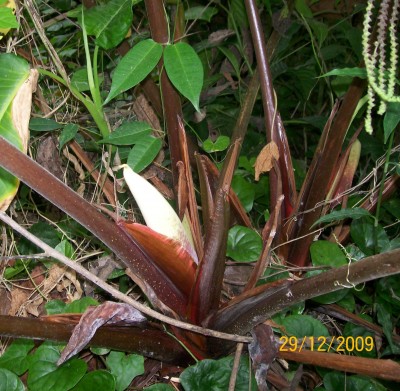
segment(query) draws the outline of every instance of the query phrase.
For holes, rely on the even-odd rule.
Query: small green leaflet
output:
[[[133,18],[132,9],[132,0],[112,0],[107,3],[97,6],[84,11],[84,21],[86,29],[88,35],[92,35],[96,36],[96,44],[106,50],[117,46],[124,38],[129,30]],[[78,17],[81,25],[81,18]]]
[[[56,130],[61,128],[63,125],[58,123],[55,121],[51,119],[41,118],[32,118],[29,123],[29,129],[33,131],[44,132]]]
[[[62,131],[59,138],[59,150],[61,151],[65,144],[74,139],[77,133],[79,128],[77,124],[72,124],[70,123],[65,126]]]
[[[230,143],[230,138],[227,136],[218,136],[218,138],[214,141],[213,141],[209,138],[204,141],[202,146],[205,151],[209,153],[223,151],[227,149]]]
[[[162,53],[162,46],[151,39],[147,39],[136,44],[121,60],[117,66],[112,77],[112,83],[110,92],[104,103],[104,105],[121,93],[133,87],[142,81],[154,68],[160,60]]]
[[[199,101],[203,83],[203,67],[200,59],[194,49],[189,45],[182,42],[175,44],[166,46],[164,50],[164,63],[167,74],[170,80],[177,90],[191,102],[197,111],[200,111],[199,106]]]
[[[115,145],[132,145],[145,136],[150,136],[152,129],[150,125],[145,122],[133,121],[131,122],[125,122],[108,136],[99,141],[99,143],[103,143]]]
[[[398,102],[388,102],[387,105],[386,112],[384,118],[383,124],[384,130],[384,142],[386,143],[389,138],[391,134],[398,125],[400,121],[400,103]]]
[[[282,323],[288,335],[294,336],[298,338],[303,338],[307,336],[313,336],[317,338],[321,336],[329,337],[330,335],[328,329],[318,320],[308,315],[292,315],[283,319]]]
[[[365,68],[353,67],[355,68],[349,68],[335,69],[319,77],[340,76],[344,76],[357,77],[363,79],[367,78],[367,73]]]
[[[188,20],[204,20],[208,22],[210,22],[212,17],[216,14],[218,13],[218,9],[216,7],[204,6],[195,6],[188,8],[185,12],[185,19]]]
[[[162,142],[160,138],[156,138],[152,136],[147,136],[149,137],[144,137],[138,140],[130,152],[128,156],[127,164],[131,167],[131,169],[137,173],[141,172],[145,168],[152,162],[157,155],[161,148]]]
[[[316,226],[322,223],[328,223],[350,218],[354,220],[364,217],[373,217],[366,209],[360,208],[349,208],[335,211],[318,219],[312,226],[311,228]]]

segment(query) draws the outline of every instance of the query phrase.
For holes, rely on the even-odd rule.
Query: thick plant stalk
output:
[[[181,153],[179,135],[179,118],[182,118],[182,111],[180,98],[178,93],[172,85],[166,73],[163,69],[162,59],[159,64],[162,100],[164,111],[164,118],[166,122],[168,135],[168,140],[171,157],[171,165],[175,195],[177,200],[178,177],[179,178],[177,163],[183,159]],[[164,45],[169,43],[168,26],[164,6],[164,2],[160,0],[145,0],[145,4],[147,12],[152,37],[154,41]]]
[[[81,224],[97,237],[116,254],[123,263],[136,275],[138,285],[145,289],[145,293],[151,302],[154,294],[167,305],[182,313],[186,305],[186,298],[172,283],[167,277],[126,233],[112,221],[100,213],[96,208],[73,191],[67,186],[27,156],[7,142],[4,138],[0,137],[0,165],[73,218]]]
[[[121,351],[138,353],[151,358],[160,360],[168,363],[186,365],[192,360],[187,352],[177,341],[161,330],[155,329],[145,329],[133,326],[127,327],[109,326],[111,327],[103,326],[98,329],[90,342],[90,346],[104,347]],[[67,342],[71,336],[73,330],[77,322],[69,320],[67,316],[61,323],[49,321],[45,317],[40,319],[34,318],[25,318],[12,316],[0,315],[0,335],[18,338],[25,338],[41,340],[48,340],[62,342]]]
[[[290,152],[285,130],[278,110],[276,97],[272,83],[272,78],[267,55],[267,50],[263,31],[256,2],[255,0],[245,0],[245,3],[257,60],[257,65],[260,81],[261,91],[264,111],[267,140],[269,142],[273,141],[277,144],[279,151],[279,165],[282,181],[282,190],[285,197],[284,202],[284,212],[282,218],[288,217],[291,213],[296,199],[296,195],[294,175]],[[274,208],[281,194],[277,191],[278,187],[278,177],[272,169],[269,175],[270,183],[270,208]]]
[[[295,282],[287,281],[271,287],[267,285],[258,287],[249,292],[231,301],[229,305],[218,311],[215,316],[210,319],[207,324],[214,329],[243,334],[251,330],[255,325],[268,319],[283,309],[312,298],[345,288],[352,288],[357,285],[365,282],[400,273],[400,249],[368,257],[357,262],[327,271],[318,275]]]

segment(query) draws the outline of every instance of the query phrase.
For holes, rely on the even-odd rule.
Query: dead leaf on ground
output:
[[[279,152],[276,142],[272,141],[266,145],[261,151],[258,156],[255,163],[255,180],[258,181],[261,174],[270,171],[274,165],[274,161],[277,161],[279,158]]]
[[[60,365],[71,357],[79,352],[86,346],[93,336],[98,328],[106,324],[113,324],[122,322],[125,324],[133,324],[137,325],[146,321],[146,318],[137,310],[131,306],[124,303],[106,302],[96,307],[89,307],[82,316],[78,324],[74,329],[72,335],[57,364]]]

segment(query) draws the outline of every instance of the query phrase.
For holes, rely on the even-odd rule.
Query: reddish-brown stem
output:
[[[167,277],[140,248],[135,241],[113,222],[100,213],[96,208],[43,168],[0,136],[0,165],[73,218],[81,224],[97,237],[119,257],[124,264],[132,270],[143,287],[147,289],[146,293],[151,301],[154,292],[159,299],[173,308],[182,310],[186,304],[186,299]]]
[[[90,342],[90,346],[106,347],[112,349],[128,352],[134,352],[169,363],[187,365],[191,360],[190,356],[177,341],[161,330],[148,328],[149,326],[145,329],[132,326],[128,327],[108,326],[103,326],[98,329]],[[47,340],[63,342],[67,342],[71,336],[73,329],[76,325],[76,321],[69,321],[64,318],[62,323],[52,322],[46,319],[28,318],[0,315],[0,335],[18,338],[25,338],[41,340]]]
[[[182,114],[181,103],[179,95],[171,83],[163,67],[162,59],[159,64],[162,100],[164,111],[164,118],[166,122],[168,135],[168,140],[171,157],[171,165],[175,196],[177,190],[179,177],[177,163],[182,160],[179,138],[179,125],[178,118],[182,118]],[[145,0],[145,2],[152,38],[157,42],[165,45],[169,43],[168,26],[163,1],[159,0]]]

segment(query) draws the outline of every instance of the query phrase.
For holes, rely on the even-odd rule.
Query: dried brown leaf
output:
[[[98,328],[106,324],[113,324],[122,322],[125,324],[133,324],[137,325],[146,321],[146,319],[140,312],[129,305],[124,303],[106,302],[96,307],[89,307],[87,311],[83,314],[78,324],[74,329],[73,333],[67,345],[61,354],[61,356],[57,364],[60,365],[83,349],[90,341]]]
[[[258,156],[256,160],[255,167],[255,180],[258,181],[261,174],[270,171],[274,165],[274,161],[277,161],[279,158],[279,152],[276,142],[272,141],[266,145],[261,151]]]

